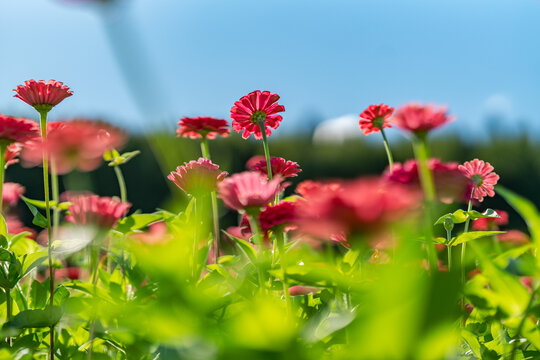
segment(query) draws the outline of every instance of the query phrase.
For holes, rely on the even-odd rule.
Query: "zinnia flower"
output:
[[[193,196],[199,196],[207,194],[217,189],[218,183],[222,181],[228,174],[219,170],[219,165],[212,163],[209,159],[199,158],[197,161],[193,160],[187,163],[182,166],[178,166],[176,170],[172,172],[168,175],[168,179],[172,181],[183,191]]]
[[[337,235],[350,241],[354,239],[354,234],[367,234],[377,232],[393,222],[410,214],[418,206],[419,194],[400,184],[391,183],[377,178],[363,178],[352,182],[344,183],[339,187],[321,187],[312,191],[306,199],[298,204],[298,223],[304,232],[323,238],[329,238]]]
[[[125,143],[126,135],[120,130],[104,122],[81,119],[77,119],[66,122],[52,122],[47,124],[48,137],[45,146],[40,138],[35,138],[25,144],[21,156],[23,165],[28,167],[42,165],[42,151],[47,151],[50,163],[54,162],[57,174],[65,174],[75,169],[85,172],[94,170],[102,164],[104,153],[113,149],[117,149]]]
[[[229,129],[227,120],[218,119],[210,117],[196,117],[192,118],[184,117],[178,123],[179,127],[176,132],[178,137],[189,137],[192,139],[204,137],[211,139],[215,139],[218,134],[224,137],[228,136],[231,130]]]
[[[7,215],[5,221],[6,219],[6,224],[8,233],[11,234],[16,235],[24,232],[28,232],[29,233],[28,237],[32,239],[36,239],[36,231],[30,228],[24,226],[24,224],[15,216],[11,215]]]
[[[494,188],[499,179],[499,176],[493,172],[494,168],[491,164],[482,160],[475,159],[469,162],[465,162],[463,165],[459,165],[459,169],[471,182],[473,186],[473,193],[472,197],[480,202],[482,202],[485,196],[493,197],[495,195]]]
[[[398,109],[393,118],[393,123],[402,129],[410,131],[416,134],[422,134],[449,122],[455,119],[454,117],[447,115],[445,106],[438,108],[434,105],[429,105],[423,106],[416,104],[408,104]]]
[[[277,103],[280,97],[276,94],[272,94],[268,91],[262,91],[257,90],[241,98],[231,109],[232,126],[237,133],[243,130],[242,138],[246,139],[254,132],[255,139],[262,140],[262,135],[260,123],[264,123],[265,132],[266,136],[271,136],[271,129],[277,129],[283,117],[277,113],[285,111],[285,108]]]
[[[394,111],[394,108],[390,108],[389,106],[384,104],[378,105],[371,105],[360,114],[360,118],[359,123],[360,129],[364,131],[364,135],[368,135],[373,132],[378,132],[382,129],[387,128],[392,128],[388,120],[392,115]]]
[[[458,168],[459,164],[455,162],[442,163],[439,159],[433,158],[428,160],[428,166],[432,173],[437,196],[440,201],[445,203],[458,202],[468,202],[472,188],[469,184],[468,180],[461,172]],[[414,189],[421,190],[420,178],[416,159],[406,161],[404,164],[399,163],[395,163],[391,172],[388,168],[384,174],[384,178],[390,181],[400,183],[409,186]]]
[[[11,144],[7,146],[5,154],[5,168],[6,168],[11,165],[19,162],[19,161],[18,157],[23,147],[21,143],[16,142]]]
[[[28,119],[9,116],[4,115],[0,114],[0,140],[8,144],[16,142],[23,142],[31,139],[35,137],[39,136],[39,127],[37,122]]]
[[[336,191],[342,187],[341,183],[337,182],[330,182],[326,183],[309,180],[301,182],[297,185],[295,192],[301,196],[306,199],[310,198],[312,196],[316,196],[327,191]]]
[[[472,228],[475,230],[485,231],[486,230],[497,230],[499,226],[503,226],[508,224],[508,212],[501,210],[495,210],[500,217],[501,218],[483,218],[477,219],[472,222]]]
[[[93,194],[82,194],[78,195],[68,195],[68,200],[71,204],[68,209],[68,214],[65,220],[77,225],[94,225],[105,229],[109,229],[114,227],[119,219],[125,216],[131,205],[129,202],[123,202],[119,199],[115,197],[103,197]]]
[[[295,229],[296,225],[292,225],[296,219],[296,203],[289,201],[282,201],[275,205],[267,205],[265,209],[259,214],[259,222],[262,230],[265,232],[272,230],[281,229],[286,232]]]
[[[19,200],[21,195],[23,195],[25,191],[25,187],[17,183],[7,182],[3,184],[2,199],[2,203],[3,207],[8,206],[15,206]]]
[[[284,178],[291,177],[296,177],[298,173],[302,171],[299,167],[298,163],[279,157],[271,157],[270,162],[271,162],[272,174],[273,177],[279,175]],[[264,175],[267,175],[267,163],[264,157],[256,162],[248,161],[247,165],[249,166],[248,169],[253,171],[257,171]]]
[[[249,171],[232,175],[223,181],[218,186],[219,196],[229,208],[239,211],[249,210],[258,211],[272,201],[277,193],[281,190],[281,178],[279,175],[268,182],[267,177],[257,172],[249,172]]]
[[[73,93],[69,88],[61,82],[53,80],[46,81],[42,80],[37,81],[33,80],[24,81],[24,85],[19,85],[14,91],[17,93],[13,96],[22,100],[35,108],[39,111],[43,110],[48,111],[53,107],[60,103],[64,99],[72,95]]]

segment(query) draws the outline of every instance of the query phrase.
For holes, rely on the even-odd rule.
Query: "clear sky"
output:
[[[449,128],[467,133],[481,132],[485,127],[481,120],[493,112],[501,113],[502,122],[509,132],[527,126],[540,134],[540,39],[540,0],[303,0],[125,0],[118,9],[88,5],[92,1],[44,0],[0,0],[0,112],[17,115],[33,115],[26,105],[12,97],[12,88],[27,79],[56,79],[69,85],[76,93],[55,110],[53,117],[103,117],[127,128],[143,125],[146,129],[165,123],[173,127],[178,117],[208,115],[228,118],[230,106],[242,96],[255,89],[277,92],[286,108],[282,132],[302,129],[306,118],[312,113],[323,119],[359,113],[370,104],[384,102],[396,107],[410,101],[431,102],[448,105],[451,113],[459,118]]]

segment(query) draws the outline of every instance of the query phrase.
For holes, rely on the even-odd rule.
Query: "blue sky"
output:
[[[509,133],[528,126],[540,135],[540,115],[537,110],[540,97],[540,46],[538,42],[540,10],[539,0],[410,0],[277,0],[267,1],[241,0],[124,0],[124,6],[109,10],[75,1],[61,0],[18,0],[0,2],[0,113],[33,116],[26,105],[12,97],[11,89],[26,79],[56,79],[69,85],[76,93],[55,110],[51,117],[102,117],[129,129],[152,128],[165,123],[172,128],[179,117],[205,115],[228,118],[230,108],[238,98],[255,89],[270,90],[279,94],[286,111],[281,132],[301,130],[307,114],[315,114],[324,119],[359,113],[370,104],[384,102],[396,107],[410,101],[431,102],[448,105],[451,113],[459,118],[448,129],[480,134],[485,127],[481,120],[491,113],[499,113]]]

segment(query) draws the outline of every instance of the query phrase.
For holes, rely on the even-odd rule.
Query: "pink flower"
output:
[[[293,286],[289,288],[289,292],[290,296],[300,296],[307,295],[313,293],[319,292],[319,289],[314,287],[310,287],[297,285],[298,286]]]
[[[23,142],[39,136],[39,127],[37,122],[23,118],[19,118],[0,114],[0,139],[8,143],[19,142]]]
[[[218,134],[224,137],[228,136],[231,130],[229,129],[227,120],[218,119],[210,117],[196,117],[192,118],[184,117],[178,123],[179,127],[176,132],[178,137],[189,137],[192,139],[204,137],[211,139],[215,139]]]
[[[281,178],[279,175],[268,182],[267,177],[257,172],[242,172],[231,176],[227,178],[218,185],[219,196],[229,208],[239,211],[249,210],[258,211],[272,201],[281,188]]]
[[[279,157],[271,157],[270,161],[272,169],[272,176],[280,175],[284,178],[291,177],[296,177],[298,173],[302,171],[299,167],[298,163]],[[256,162],[252,162],[251,159],[247,162],[248,169],[253,171],[257,171],[264,175],[267,175],[267,164],[266,159],[264,157]],[[252,158],[260,159],[257,156]]]
[[[316,197],[321,193],[328,191],[332,192],[341,189],[342,184],[338,182],[328,182],[326,183],[309,180],[301,182],[297,185],[296,189],[296,193],[308,200],[312,196]]]
[[[37,81],[33,80],[24,81],[24,85],[19,85],[14,91],[17,93],[13,96],[22,100],[28,104],[36,108],[38,111],[43,110],[48,111],[53,107],[60,103],[64,99],[72,95],[73,93],[69,88],[61,82],[53,80],[46,82],[42,80]]]
[[[495,169],[487,162],[481,160],[475,159],[469,162],[466,162],[458,167],[461,172],[470,180],[473,186],[473,198],[481,202],[482,202],[485,196],[493,197],[495,195],[494,188],[500,177],[492,171]]]
[[[2,203],[3,207],[8,206],[15,206],[19,200],[21,195],[23,195],[25,191],[25,187],[17,183],[7,182],[3,184]]]
[[[6,168],[11,165],[19,162],[19,161],[18,157],[23,147],[21,143],[16,142],[11,144],[7,146],[5,154],[5,168]]]
[[[390,183],[377,178],[362,178],[351,182],[344,183],[339,187],[322,187],[309,193],[305,201],[299,202],[298,207],[298,223],[303,231],[322,238],[339,237],[351,241],[355,238],[349,235],[378,232],[387,225],[410,214],[418,207],[419,199],[418,193],[407,188],[400,184]]]
[[[507,243],[519,246],[520,245],[524,245],[530,242],[530,239],[528,235],[518,230],[509,230],[505,232],[505,233],[497,235],[497,240],[503,243]]]
[[[389,106],[384,104],[378,105],[371,105],[360,114],[360,118],[359,123],[360,129],[364,131],[364,135],[368,135],[373,132],[378,132],[382,129],[387,128],[391,128],[390,124],[387,120],[391,117],[394,111],[394,108],[390,108]]]
[[[508,224],[508,212],[501,210],[495,210],[497,214],[501,216],[500,218],[483,218],[477,219],[472,222],[472,228],[475,230],[485,231],[486,230],[497,230],[499,226],[503,226]]]
[[[282,201],[278,204],[274,205],[267,205],[265,209],[259,214],[259,222],[262,230],[266,232],[280,228],[284,231],[290,231],[297,227],[292,225],[296,219],[296,203],[289,201]]]
[[[439,159],[433,158],[428,161],[428,166],[432,172],[437,196],[440,201],[445,203],[460,202],[466,202],[470,199],[470,194],[472,190],[467,179],[458,168],[459,163],[453,162],[443,163]],[[407,161],[403,164],[395,162],[391,173],[388,168],[382,176],[387,180],[409,186],[413,189],[421,190],[418,168],[416,160],[412,159]]]
[[[259,125],[262,121],[264,125],[266,136],[271,136],[271,130],[268,128],[277,129],[283,117],[277,113],[285,111],[285,108],[277,103],[280,97],[276,94],[272,94],[268,91],[262,91],[257,90],[241,98],[231,109],[232,126],[237,133],[243,130],[242,138],[246,139],[254,132],[255,139],[262,140],[262,133]]]
[[[7,230],[9,234],[11,234],[16,235],[25,232],[27,232],[31,235],[27,236],[32,239],[36,239],[36,234],[35,230],[32,229],[24,226],[24,224],[16,217],[12,215],[7,215],[6,220]]]
[[[444,124],[445,124],[455,119],[454,118],[446,114],[446,108],[442,107],[438,108],[434,105],[429,105],[423,106],[416,104],[409,104],[397,109],[392,122],[402,129],[410,131],[414,133],[425,133]]]
[[[116,224],[118,220],[125,216],[132,204],[120,201],[117,197],[103,197],[93,194],[70,195],[70,193],[67,197],[71,204],[68,210],[68,214],[66,217],[66,221],[79,225],[95,225],[105,229],[113,228]]]
[[[216,190],[218,185],[228,174],[219,170],[219,166],[204,158],[199,158],[197,161],[193,160],[188,163],[186,163],[182,166],[178,166],[176,170],[172,172],[168,175],[168,179],[172,181],[183,191],[193,196],[202,196]]]
[[[85,172],[95,170],[103,163],[103,156],[105,152],[122,147],[126,140],[126,135],[120,130],[104,122],[82,119],[76,119],[66,122],[52,122],[47,124],[48,137],[45,146],[40,138],[35,138],[25,144],[21,156],[23,165],[29,167],[42,165],[42,152],[47,150],[49,162],[54,162],[58,174],[65,174],[75,169]]]

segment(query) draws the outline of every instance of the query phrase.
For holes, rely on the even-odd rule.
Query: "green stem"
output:
[[[460,257],[461,265],[461,277],[462,285],[466,284],[465,283],[465,265],[466,247],[466,243],[464,242],[461,246],[461,259]],[[473,188],[468,204],[467,213],[469,213],[472,209],[472,200],[475,189]],[[467,214],[467,218],[465,222],[464,229],[464,233],[467,233],[469,229],[470,219],[470,218]]]
[[[43,150],[43,170],[44,192],[46,211],[48,242],[48,260],[50,284],[50,291],[49,304],[52,317],[52,315],[54,300],[54,270],[52,260],[52,238],[51,217],[49,193],[49,183],[48,160],[48,152]],[[45,145],[47,141],[47,117],[48,111],[44,110],[39,111],[40,117],[40,123],[42,142]],[[54,326],[50,326],[50,360],[54,360]]]
[[[52,199],[56,204],[53,210],[53,216],[52,235],[52,239],[56,239],[58,231],[60,216],[60,211],[58,207],[59,201],[59,191],[58,178],[55,161],[51,158],[51,179],[52,195]]]
[[[265,122],[263,121],[262,120],[259,124],[261,130],[263,143],[264,151],[267,164],[267,168],[268,180],[272,180],[272,173],[271,160],[269,148],[265,128]]]
[[[393,158],[392,154],[387,137],[386,136],[384,129],[381,128],[380,130],[383,138],[383,141],[389,164],[389,169],[391,173],[393,169]]]
[[[450,243],[451,241],[451,231],[448,231],[447,229],[447,240],[446,245],[447,243],[448,261],[448,271],[451,272],[452,268],[452,247]]]
[[[211,191],[211,202],[213,223],[214,251],[214,260],[217,265],[218,261],[220,250],[220,234],[219,215],[218,208],[217,195],[216,191]],[[207,139],[204,135],[201,140],[201,152],[203,157],[209,160],[211,160],[209,148]]]
[[[435,198],[435,190],[432,173],[428,165],[429,153],[424,135],[420,134],[413,139],[413,150],[416,158],[420,181],[423,190],[425,201],[425,216],[424,232],[426,240],[426,248],[431,271],[433,272],[438,270],[436,250],[433,243],[432,215]]]
[[[264,249],[258,222],[257,223],[256,217],[251,214],[246,214],[253,234],[254,240],[257,246],[257,255],[258,263],[254,264],[257,270],[259,285],[259,290],[261,294],[265,292],[265,287],[264,283],[263,276],[260,266],[260,262]]]
[[[122,202],[126,202],[127,200],[127,193],[125,181],[123,174],[119,166],[120,165],[116,165],[115,164],[114,169],[117,179],[120,191],[120,198]]]
[[[5,290],[6,300],[6,309],[7,315],[6,313],[6,318],[8,322],[11,321],[12,317],[12,306],[11,289],[3,289]],[[12,344],[12,338],[8,336],[7,341],[8,344],[11,348]]]
[[[285,241],[283,231],[279,231],[276,235],[277,242],[277,246],[280,256],[281,265],[283,274],[283,289],[288,310],[288,311],[292,311],[292,304],[290,295],[289,290],[287,275],[287,264],[286,260]]]

